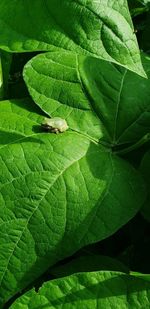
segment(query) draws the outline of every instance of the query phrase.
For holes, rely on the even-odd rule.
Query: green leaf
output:
[[[84,272],[95,271],[106,270],[119,271],[127,273],[129,272],[128,268],[125,266],[119,261],[114,259],[107,256],[101,255],[92,254],[90,255],[86,255],[77,257],[70,261],[62,265],[57,265],[52,268],[49,270],[49,274],[55,276],[53,277],[58,278],[74,274],[75,273]]]
[[[98,140],[103,137],[103,140],[113,146],[137,142],[140,139],[148,132],[150,132],[150,79],[145,79],[121,67],[93,57],[83,56],[79,56],[74,53],[69,52],[49,53],[39,55],[31,59],[26,65],[24,71],[24,78],[30,93],[35,102],[39,105],[41,109],[51,116],[55,116],[59,115],[67,119],[70,128],[86,135],[89,135]],[[143,62],[148,75],[150,75],[150,59],[143,55]]]
[[[145,186],[139,173],[125,161],[115,156],[112,152],[83,135],[70,130],[58,135],[42,132],[41,123],[43,118],[36,107],[31,101],[25,99],[21,101],[7,101],[1,102],[0,140],[1,144],[0,151],[1,170],[0,177],[0,223],[1,227],[0,232],[0,287],[1,305],[19,291],[25,287],[45,271],[49,267],[65,257],[70,255],[83,246],[105,238],[112,234],[135,215],[142,205],[145,199]]]
[[[39,309],[61,308],[63,307],[67,309],[73,308],[88,309],[101,309],[124,308],[122,309],[134,308],[138,309],[145,308],[149,308],[150,298],[150,283],[138,278],[117,272],[113,272],[101,271],[103,272],[82,273],[68,277],[51,281],[44,284],[37,293],[34,289],[33,289],[18,299],[14,303],[10,308],[13,309],[28,308],[32,309],[41,308]]]
[[[144,274],[137,272],[132,272],[131,270],[130,275],[136,276],[144,280],[149,281],[150,281],[150,274]]]
[[[150,150],[147,152],[146,152],[143,158],[141,163],[140,170],[144,177],[145,181],[147,185],[147,193],[148,191],[147,199],[144,204],[144,207],[142,209],[142,213],[145,219],[149,221],[150,223]]]
[[[4,91],[3,86],[3,74],[2,65],[1,52],[0,55],[0,101],[3,97],[3,89]]]
[[[104,127],[90,103],[86,90],[82,84],[79,69],[78,56],[69,52],[50,53],[42,54],[30,60],[25,67],[24,76],[29,91],[34,100],[42,110],[52,117],[59,116],[66,119],[71,129],[91,137],[96,140],[99,140],[103,135]]]
[[[0,0],[0,48],[12,52],[37,51],[54,51],[60,48],[64,50],[71,50],[81,54],[91,54],[109,61],[119,63],[124,66],[140,75],[145,77],[145,73],[141,64],[140,55],[129,12],[126,0],[114,1],[101,1],[91,0],[87,1],[83,0],[31,0],[18,0],[11,2],[8,0]],[[13,12],[15,12],[15,19]]]

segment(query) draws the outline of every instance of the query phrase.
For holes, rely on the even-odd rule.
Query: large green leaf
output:
[[[150,79],[144,79],[136,74],[126,70],[115,64],[88,56],[79,56],[74,53],[69,52],[49,53],[39,55],[33,58],[25,65],[24,76],[29,92],[34,100],[48,115],[55,116],[60,115],[68,120],[69,125],[72,129],[87,135],[91,135],[94,139],[98,139],[102,138],[113,146],[126,143],[131,143],[136,142],[148,132],[150,132]],[[143,62],[148,75],[150,70],[150,59],[143,56]]]
[[[18,299],[10,308],[13,309],[19,309],[23,308],[30,309],[50,309],[54,308],[77,309],[115,309],[115,308],[122,309],[144,309],[149,308],[150,300],[150,283],[136,277],[123,274],[124,273],[101,271],[103,272],[83,273],[79,273],[79,274],[45,283],[38,292],[33,289]]]
[[[89,0],[90,1],[80,0],[18,0],[14,1],[6,0],[0,0],[0,48],[13,52],[57,50],[58,48],[75,51],[83,54],[88,53],[107,60],[119,63],[140,75],[145,76],[145,74],[141,64],[139,51],[130,16],[126,0],[113,1]]]
[[[1,102],[0,140],[1,144],[0,151],[1,170],[0,175],[0,244],[0,292],[1,304],[40,275],[51,265],[74,252],[87,244],[106,238],[117,230],[131,218],[135,215],[145,200],[145,186],[139,173],[126,162],[114,155],[111,151],[83,135],[72,130],[57,135],[42,132],[40,124],[43,118],[34,104],[29,100]]]

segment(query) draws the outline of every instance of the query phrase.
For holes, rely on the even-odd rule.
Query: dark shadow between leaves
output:
[[[22,99],[16,99],[18,100],[12,99],[8,101],[12,104],[12,106],[16,107],[14,106],[21,108],[23,110],[29,111],[29,112],[37,114],[43,116],[45,116],[45,114],[34,102],[31,98],[27,97]]]

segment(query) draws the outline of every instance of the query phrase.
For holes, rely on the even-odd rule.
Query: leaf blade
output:
[[[149,79],[145,79],[112,63],[91,57],[84,56],[80,56],[70,52],[48,53],[36,56],[29,61],[24,68],[24,78],[31,96],[38,106],[50,116],[55,116],[60,115],[68,120],[70,128],[81,133],[91,137],[96,140],[111,146],[122,146],[135,143],[150,131],[150,111],[149,107],[150,87],[150,83]],[[149,70],[150,62],[148,57],[143,54],[143,64],[149,77]]]
[[[15,120],[9,123],[9,131],[7,121],[2,121],[4,138],[0,149],[1,171],[0,177],[1,183],[1,193],[0,197],[1,209],[0,224],[3,224],[1,231],[2,244],[7,246],[7,256],[4,255],[5,250],[0,251],[2,267],[0,272],[1,284],[0,298],[2,304],[21,289],[25,287],[45,271],[48,267],[86,245],[105,238],[113,233],[135,215],[144,202],[145,196],[145,187],[140,175],[127,163],[111,154],[108,150],[82,135],[71,131],[56,135],[32,131],[35,121],[39,127],[41,116],[29,107],[29,111],[25,109],[26,99],[23,106],[16,101],[13,107],[9,101],[2,103],[2,118],[13,114]],[[21,135],[22,140],[18,140],[18,135],[15,135],[15,128],[14,123],[20,122],[20,114],[27,118],[28,130],[20,124],[16,127],[16,133]],[[20,265],[21,271],[16,273],[16,265]],[[8,134],[14,134],[10,143]],[[14,229],[18,236],[12,235]],[[9,220],[6,234],[6,224]],[[118,192],[118,183],[121,187]],[[128,199],[128,208],[125,204]]]
[[[77,1],[66,0],[62,2],[61,0],[54,0],[50,2],[45,0],[23,1],[18,1],[11,3],[7,0],[2,0],[0,6],[0,28],[4,30],[0,32],[0,48],[10,52],[39,51],[56,51],[60,48],[62,49],[75,51],[80,54],[91,54],[94,56],[102,58],[108,61],[112,61],[117,62],[140,75],[145,76],[145,73],[142,67],[137,43],[127,5],[127,1],[123,0],[116,3],[110,1],[108,5],[105,1],[99,1],[91,0],[86,3],[83,1]],[[15,21],[11,16],[11,11],[15,11]]]
[[[131,307],[141,308],[141,306],[145,307],[149,306],[150,291],[149,293],[150,284],[144,280],[140,279],[117,272],[109,272],[105,272],[81,273],[74,275],[61,279],[53,280],[44,284],[37,294],[34,289],[28,292],[17,300],[11,307],[13,309],[18,309],[20,305],[25,305],[29,308],[33,309],[37,306],[42,306],[46,308],[53,308],[57,306],[60,309],[63,304],[67,309],[72,307],[76,308],[80,305],[80,308],[99,308],[115,308],[117,305],[125,309]]]

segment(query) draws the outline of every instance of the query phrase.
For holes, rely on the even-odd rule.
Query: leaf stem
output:
[[[132,151],[140,147],[144,144],[148,142],[150,139],[150,133],[147,133],[147,134],[143,136],[140,140],[131,146],[128,147],[122,150],[116,151],[114,153],[119,155],[123,155]]]

